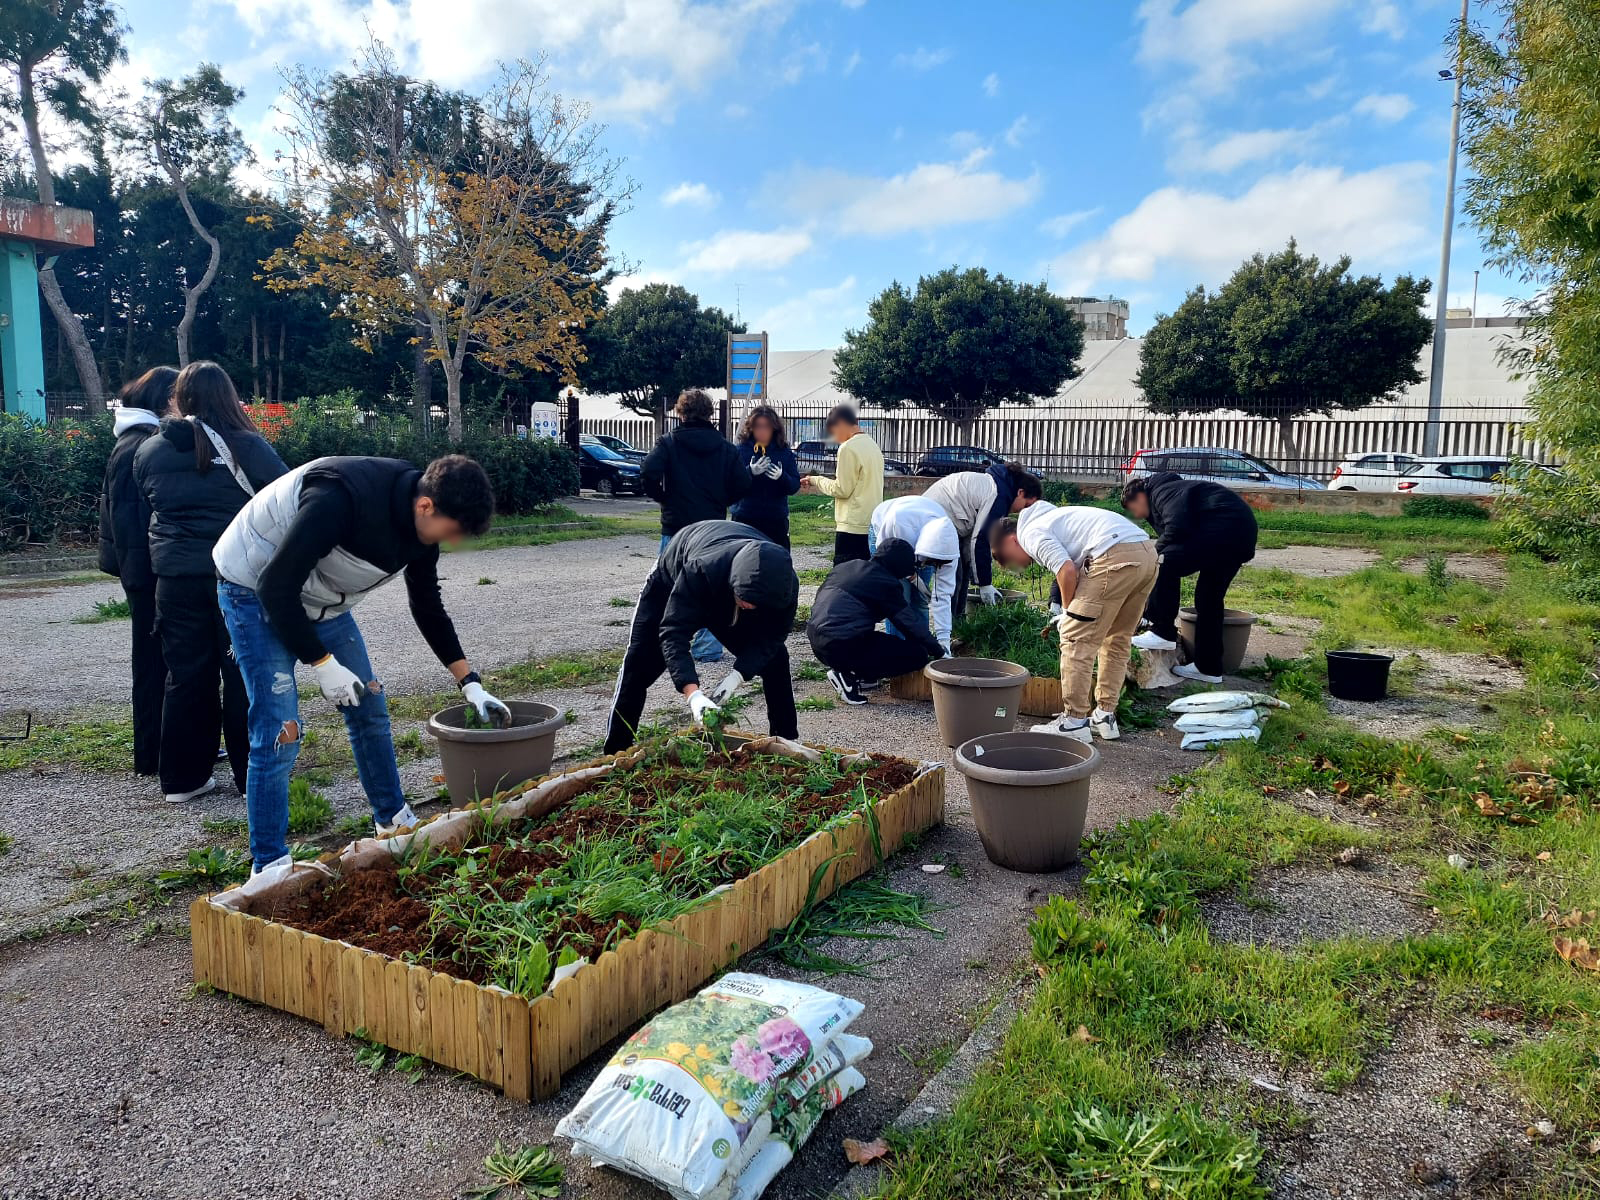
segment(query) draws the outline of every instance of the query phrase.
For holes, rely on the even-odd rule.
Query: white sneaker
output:
[[[1131,639],[1132,646],[1142,650],[1173,650],[1178,647],[1174,640],[1163,637],[1152,630],[1148,630],[1137,635]]]
[[[1218,684],[1223,681],[1222,676],[1203,673],[1193,663],[1176,665],[1171,668],[1173,674],[1182,678],[1210,684]]]
[[[286,853],[263,867],[252,866],[250,876],[253,879],[259,875],[271,872],[287,872],[293,864],[293,858],[291,853]]]
[[[199,787],[187,792],[165,794],[165,800],[172,804],[178,804],[186,802],[215,791],[218,786],[214,776]]]
[[[375,827],[376,835],[381,838],[394,836],[419,823],[419,818],[410,807],[408,803],[403,803],[400,809],[386,822],[379,822],[375,820]]]
[[[1085,744],[1092,744],[1092,736],[1087,718],[1073,718],[1064,714],[1049,722],[1031,726],[1031,732],[1052,734],[1071,738]]]
[[[1115,713],[1108,713],[1096,708],[1089,719],[1089,727],[1093,734],[1107,741],[1119,740],[1120,732]]]

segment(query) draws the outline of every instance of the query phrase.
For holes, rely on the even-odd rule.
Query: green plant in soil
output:
[[[124,598],[115,598],[94,602],[92,613],[73,617],[72,624],[93,624],[116,620],[131,619],[131,609],[128,601]]]
[[[827,670],[821,664],[811,660],[808,660],[799,664],[795,669],[794,679],[804,681],[821,681],[827,679]]]
[[[626,608],[633,607],[636,603],[633,599],[625,597],[615,596],[610,598],[608,602],[611,607],[622,608]]]
[[[392,863],[354,873],[298,901],[277,920],[534,997],[545,990],[554,967],[573,955],[595,956],[641,930],[666,923],[701,903],[716,887],[747,875],[810,835],[865,809],[912,780],[916,767],[902,759],[876,759],[848,764],[831,754],[814,764],[784,757],[723,754],[713,736],[704,732],[655,742],[640,762],[608,773],[559,810],[532,820],[500,821],[493,818],[459,850],[445,851],[414,845]]]
[[[835,702],[832,698],[824,696],[814,696],[805,698],[797,702],[796,707],[798,711],[831,711],[836,707]]]
[[[297,777],[291,780],[289,787],[288,830],[291,835],[308,835],[317,833],[332,820],[333,812],[332,806],[326,795],[312,786],[306,779]]]
[[[522,1146],[508,1150],[497,1141],[494,1150],[484,1159],[484,1169],[492,1178],[492,1182],[470,1189],[466,1194],[469,1200],[552,1200],[561,1194],[565,1168],[549,1146]]]
[[[192,887],[202,890],[217,890],[245,879],[249,874],[250,862],[248,854],[238,850],[214,847],[189,851],[183,866],[159,871],[156,877],[157,887],[168,892]]]
[[[1059,677],[1059,642],[1054,636],[1045,636],[1050,619],[1047,613],[1031,604],[1009,603],[994,605],[969,605],[954,627],[954,636],[967,656],[1005,659],[1026,668],[1030,675],[1045,678]]]
[[[0,856],[6,855],[13,849],[14,843],[13,836],[0,830]]]

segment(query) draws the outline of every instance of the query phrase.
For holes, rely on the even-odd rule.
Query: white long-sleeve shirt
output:
[[[1017,541],[1025,553],[1054,576],[1068,560],[1081,570],[1086,560],[1099,555],[1119,544],[1150,540],[1140,527],[1123,516],[1100,508],[1084,506],[1057,506],[1041,500],[1018,513]]]
[[[890,538],[901,538],[913,546],[919,566],[933,565],[934,576],[930,606],[930,624],[935,636],[947,648],[950,644],[953,623],[952,606],[961,547],[955,527],[940,505],[922,496],[904,496],[885,501],[872,512],[871,529],[875,544],[880,545]]]
[[[953,523],[961,542],[963,556],[972,580],[977,581],[976,540],[982,533],[983,522],[993,507],[997,496],[996,479],[986,472],[961,471],[942,477],[929,487],[923,496],[940,504]]]

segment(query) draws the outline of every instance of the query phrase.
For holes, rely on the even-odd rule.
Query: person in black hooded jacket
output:
[[[100,511],[99,568],[120,579],[129,607],[131,619],[131,658],[134,770],[142,776],[158,773],[161,733],[161,712],[167,672],[156,627],[156,580],[151,567],[149,541],[150,507],[133,477],[135,452],[158,430],[160,417],[167,412],[178,372],[169,366],[154,367],[121,389],[113,420],[117,441],[107,461]]]
[[[225,744],[237,789],[244,794],[249,751],[246,692],[219,606],[212,551],[219,537],[253,494],[286,472],[278,453],[256,431],[224,369],[212,362],[195,362],[178,374],[172,401],[179,415],[162,421],[159,435],[146,440],[135,457],[134,476],[151,510],[150,555],[156,579],[156,617],[168,673],[163,707],[160,778],[167,801],[178,803],[207,793],[216,787],[212,774],[220,735]]]
[[[1122,491],[1122,506],[1136,520],[1148,521],[1158,535],[1156,547],[1160,560],[1159,576],[1146,604],[1145,618],[1151,628],[1132,640],[1141,649],[1174,649],[1182,577],[1198,572],[1195,591],[1195,641],[1193,662],[1173,668],[1176,674],[1207,683],[1222,682],[1222,639],[1226,592],[1242,565],[1254,558],[1258,526],[1249,505],[1235,491],[1214,482],[1187,479],[1170,471],[1128,480]]]
[[[719,707],[749,676],[761,677],[771,734],[791,738],[799,736],[786,639],[794,623],[799,584],[787,551],[751,527],[732,521],[701,521],[675,535],[646,580],[634,612],[627,650],[620,670],[605,745],[606,754],[624,749],[634,743],[649,687],[665,671],[688,704],[694,721],[718,720]],[[711,693],[701,689],[691,648],[692,639],[699,630],[707,630],[736,655],[733,667]]]
[[[866,704],[865,688],[886,678],[921,670],[927,663],[943,656],[942,647],[929,629],[925,611],[907,603],[905,585],[916,573],[915,550],[904,538],[888,538],[878,546],[871,559],[847,561],[832,569],[816,595],[806,632],[816,658],[828,669],[828,678],[846,704]],[[898,638],[875,628],[886,619],[902,634]]]

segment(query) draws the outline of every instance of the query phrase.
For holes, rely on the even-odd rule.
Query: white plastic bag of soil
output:
[[[860,1002],[809,985],[732,972],[689,999],[657,1015],[623,1044],[575,1107],[557,1124],[556,1134],[573,1139],[574,1151],[651,1181],[682,1200],[707,1200],[725,1183],[731,1183],[770,1136],[779,1096],[794,1099],[788,1088],[864,1009]]]

